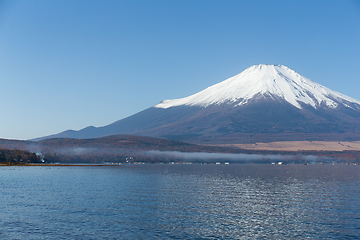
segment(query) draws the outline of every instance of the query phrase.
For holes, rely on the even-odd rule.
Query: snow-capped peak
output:
[[[259,64],[249,68],[239,74],[219,83],[209,87],[202,91],[190,96],[181,99],[165,100],[153,107],[159,108],[167,108],[184,105],[206,107],[212,105],[216,105],[224,103],[234,104],[237,106],[245,104],[251,99],[263,96],[278,97],[283,99],[300,109],[301,107],[300,102],[310,105],[315,108],[321,104],[326,104],[327,107],[335,108],[340,104],[347,106],[346,102],[350,102],[360,104],[360,101],[354,99],[337,92],[329,89],[302,76],[289,68],[282,65],[271,65]]]

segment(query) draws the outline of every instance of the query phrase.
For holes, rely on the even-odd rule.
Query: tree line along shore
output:
[[[13,165],[24,164],[37,163],[41,163],[42,161],[41,156],[29,151],[13,149],[0,149],[0,164],[3,165]]]

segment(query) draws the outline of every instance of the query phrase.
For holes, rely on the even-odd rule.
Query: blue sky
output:
[[[17,139],[28,139],[53,134],[69,129],[77,130],[89,126],[103,126],[155,105],[162,100],[185,97],[239,73],[254,64],[282,64],[325,86],[360,100],[360,1],[337,0],[295,1],[239,0],[235,1],[191,0],[144,1],[38,0],[0,0],[0,105],[1,109],[0,128],[0,138]]]

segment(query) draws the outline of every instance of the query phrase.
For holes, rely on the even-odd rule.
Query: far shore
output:
[[[257,143],[253,144],[220,144],[215,146],[224,147],[231,147],[250,150],[279,151],[333,151],[337,152],[348,151],[360,151],[360,141],[349,142],[343,141],[284,141],[280,142]]]

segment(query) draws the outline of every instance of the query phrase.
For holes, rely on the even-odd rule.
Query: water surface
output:
[[[333,165],[288,165],[284,166],[272,165],[166,165],[157,164],[151,165],[102,166],[82,167],[0,167],[0,239],[307,239],[360,239],[360,166]]]

